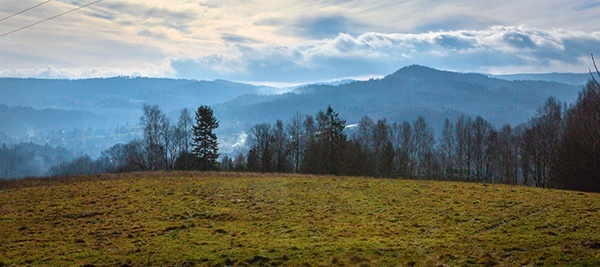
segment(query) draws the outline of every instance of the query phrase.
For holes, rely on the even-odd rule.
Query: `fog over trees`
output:
[[[600,159],[600,84],[594,79],[586,84],[575,103],[569,106],[556,98],[550,96],[526,123],[497,125],[483,116],[475,116],[459,113],[431,123],[426,116],[417,116],[413,119],[394,120],[384,117],[373,118],[366,116],[353,119],[357,124],[348,125],[344,116],[335,109],[336,103],[307,116],[298,111],[289,113],[287,120],[275,119],[271,122],[257,123],[247,129],[248,138],[245,147],[231,154],[219,155],[216,131],[220,124],[211,107],[203,105],[197,108],[194,119],[188,109],[181,110],[177,120],[171,120],[159,105],[143,105],[139,125],[142,134],[128,142],[112,146],[95,159],[87,155],[76,157],[68,151],[34,144],[4,145],[0,148],[1,177],[92,174],[107,172],[118,172],[170,170],[215,170],[368,176],[386,178],[455,180],[485,183],[501,183],[591,191],[600,191],[598,172]],[[507,83],[478,76],[441,72],[413,65],[383,79],[350,84],[344,87],[309,87],[298,90],[304,93],[273,97],[273,102],[285,112],[290,110],[289,100],[310,99],[316,96],[306,90],[320,88],[320,96],[332,96],[342,89],[358,94],[360,86],[375,87],[382,85],[389,86],[420,81],[409,78],[425,71],[440,75],[449,81],[462,81],[467,77],[493,83],[488,87],[491,94],[495,85]],[[400,98],[409,91],[388,89],[381,97]],[[47,166],[48,173],[33,172],[26,169],[33,166]],[[345,106],[342,110],[346,112],[352,110],[353,117],[362,108]],[[434,79],[428,83],[418,82],[433,92]],[[246,116],[244,109],[239,109],[240,119]]]
[[[95,160],[86,155],[65,163],[60,164],[50,169],[49,175],[54,176],[85,174],[97,174],[107,172],[120,172],[170,170],[196,170],[205,171],[218,169],[218,144],[217,137],[214,131],[219,126],[211,108],[207,106],[201,106],[196,113],[196,120],[194,124],[189,112],[186,108],[181,111],[177,124],[172,123],[158,105],[144,105],[143,114],[140,119],[140,124],[143,130],[143,138],[133,140],[126,144],[117,144],[102,153],[102,156]]]
[[[570,107],[551,96],[527,123],[515,127],[505,124],[498,128],[480,116],[474,118],[462,115],[455,121],[445,120],[442,133],[437,142],[431,127],[422,116],[412,122],[390,123],[384,118],[375,121],[365,115],[355,127],[346,128],[344,120],[329,106],[325,112],[304,116],[304,122],[300,123],[302,116],[298,114],[294,115],[287,124],[286,133],[281,133],[283,122],[279,120],[273,125],[266,123],[258,124],[251,128],[250,148],[246,158],[247,170],[265,172],[297,172],[313,174],[335,174],[396,178],[453,180],[486,183],[499,183],[543,187],[549,187],[599,192],[600,137],[600,87],[596,82],[589,82],[581,94],[577,103]],[[345,133],[351,133],[348,139]]]
[[[239,153],[232,157],[225,154],[218,163],[218,142],[214,130],[220,125],[209,106],[200,106],[193,121],[187,109],[182,110],[176,124],[171,123],[159,106],[144,106],[140,124],[144,131],[143,138],[134,140],[126,144],[118,144],[103,152],[99,159],[93,160],[87,155],[69,162],[55,165],[50,171],[50,175],[69,175],[114,172],[170,170],[213,170],[343,175],[414,179],[431,179],[548,187],[600,192],[600,108],[600,84],[590,81],[580,94],[578,101],[570,107],[550,96],[528,122],[514,127],[506,123],[498,128],[481,116],[473,117],[463,115],[454,121],[446,118],[440,136],[436,139],[432,126],[421,116],[414,121],[388,122],[384,117],[375,120],[365,115],[357,125],[347,126],[345,120],[330,106],[314,115],[293,114],[287,122],[278,120],[273,123],[259,123],[250,128],[246,153]],[[25,157],[4,146],[1,151],[0,156],[18,159]]]

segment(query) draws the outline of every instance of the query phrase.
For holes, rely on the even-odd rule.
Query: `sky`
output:
[[[586,72],[592,65],[590,53],[600,55],[600,0],[507,0],[503,1],[431,0],[413,1],[391,0],[374,1],[360,0],[194,0],[155,1],[151,0],[103,0],[91,6],[0,38],[0,77],[68,78],[72,79],[117,76],[139,76],[181,78],[205,80],[221,79],[269,84],[280,84],[381,77],[407,65],[417,64],[452,71],[500,74],[562,72]],[[0,35],[92,2],[94,0],[55,0],[8,19],[2,19],[41,3],[46,0],[3,0],[0,10]]]

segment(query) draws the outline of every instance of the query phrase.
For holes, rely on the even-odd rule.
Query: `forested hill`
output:
[[[103,150],[119,142],[127,142],[135,135],[141,114],[143,104],[157,104],[173,116],[185,107],[194,109],[201,104],[212,105],[228,101],[242,95],[266,93],[277,89],[219,80],[209,81],[132,77],[114,77],[76,80],[29,79],[13,78],[0,78],[0,144],[7,143],[33,142],[55,146],[65,146],[70,150],[97,156]],[[86,136],[85,147],[81,147],[73,139],[73,132],[85,131],[93,133]],[[92,150],[86,150],[92,146]]]
[[[507,123],[514,125],[526,122],[544,102],[548,97],[553,96],[562,102],[573,103],[582,87],[555,82],[541,81],[510,81],[479,74],[458,73],[438,70],[422,66],[413,65],[401,69],[381,79],[373,79],[366,81],[357,81],[336,86],[326,85],[311,85],[299,88],[292,93],[275,96],[245,96],[216,107],[223,121],[234,120],[246,122],[250,124],[279,119],[286,119],[296,112],[309,113],[323,108],[330,104],[351,124],[356,122],[362,117],[380,118],[384,117],[391,121],[415,120],[419,116],[423,116],[438,130],[446,117],[454,119],[463,114],[474,116],[480,115],[498,126]]]
[[[542,81],[548,81],[557,82],[574,85],[580,86],[584,86],[587,81],[591,79],[590,73],[542,73],[540,74],[512,74],[496,75],[492,75],[492,77],[508,80],[519,80]]]
[[[76,80],[63,80],[0,78],[0,108],[3,125],[0,129],[0,142],[15,144],[22,142],[32,142],[44,145],[61,146],[81,154],[89,154],[96,158],[102,151],[117,143],[125,143],[139,135],[139,121],[143,104],[158,105],[174,120],[183,108],[194,110],[200,105],[211,105],[221,126],[217,132],[223,153],[231,153],[240,136],[256,123],[272,122],[278,119],[286,121],[296,113],[308,115],[331,105],[349,125],[357,123],[364,115],[374,119],[385,118],[390,122],[415,121],[418,116],[423,116],[438,134],[446,117],[454,122],[460,115],[481,116],[499,128],[505,123],[516,125],[527,121],[549,96],[555,96],[560,102],[573,103],[582,86],[546,81],[510,81],[479,74],[460,73],[438,70],[422,66],[414,65],[402,68],[384,78],[365,81],[347,81],[331,84],[306,85],[293,89],[281,89],[219,80],[213,81],[119,77]],[[86,138],[74,139],[80,133],[84,131]],[[274,94],[282,91],[290,91],[285,94]]]
[[[59,110],[50,108],[36,109],[29,107],[21,107],[19,106],[9,107],[0,103],[0,128],[6,135],[13,136],[18,136],[24,133],[29,136],[35,135],[40,132],[47,132],[70,129],[86,129],[95,126],[108,124],[108,118],[98,116],[88,111]]]
[[[226,81],[205,81],[147,78],[114,77],[106,78],[75,80],[0,78],[0,134],[6,134],[8,139],[29,141],[32,133],[45,135],[52,131],[68,131],[76,129],[81,130],[89,128],[107,130],[114,132],[122,125],[138,125],[143,104],[156,104],[176,115],[183,107],[195,108],[200,104],[213,105],[227,101],[246,94],[255,94],[276,89]]]
[[[107,110],[120,109],[120,110],[137,109],[141,108],[140,102],[147,102],[161,105],[168,109],[173,108],[179,108],[189,105],[195,105],[199,102],[211,105],[227,101],[241,95],[259,93],[262,88],[250,85],[219,80],[215,81],[205,81],[170,79],[133,77],[114,77],[112,78],[104,78],[73,80],[29,79],[9,78],[0,78],[0,104],[11,106],[23,106],[37,108],[51,108],[71,110],[88,110],[100,113]]]
[[[90,111],[104,121],[89,120],[85,128],[95,125],[104,128],[127,124],[134,125],[138,123],[142,103],[157,104],[170,113],[185,107],[193,109],[202,104],[214,106],[216,114],[226,128],[236,132],[245,130],[253,124],[278,119],[286,119],[296,112],[309,114],[330,104],[351,123],[355,123],[363,116],[378,118],[384,117],[392,121],[413,120],[422,115],[435,127],[439,127],[446,117],[455,118],[462,113],[475,116],[480,115],[499,126],[505,123],[518,124],[526,121],[549,96],[555,96],[558,100],[570,103],[574,101],[581,86],[547,81],[510,81],[479,74],[458,73],[438,70],[415,65],[402,68],[384,78],[365,81],[346,82],[338,85],[306,85],[284,95],[266,95],[265,92],[277,92],[277,89],[224,81],[202,81],[170,79],[121,77],[75,80],[59,80],[0,78],[0,103],[10,107],[19,106],[40,109],[50,108],[60,110]],[[7,134],[14,130],[4,129]],[[20,136],[8,135],[15,138]]]

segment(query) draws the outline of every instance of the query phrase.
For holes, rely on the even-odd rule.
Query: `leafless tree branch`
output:
[[[600,77],[600,71],[598,68],[593,54],[591,54],[592,59],[595,70],[597,75]],[[599,88],[600,88],[600,84],[596,79],[593,74],[591,69],[589,69],[589,72],[592,79],[598,87]],[[592,90],[590,90],[599,101],[600,99],[600,95],[593,88],[589,88]]]

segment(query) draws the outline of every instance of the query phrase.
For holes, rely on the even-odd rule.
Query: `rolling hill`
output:
[[[230,100],[243,95],[270,92],[277,89],[218,80],[214,81],[204,81],[146,78],[115,77],[78,80],[57,80],[0,78],[0,144],[6,142],[11,143],[28,142],[32,141],[43,145],[62,146],[79,154],[89,154],[96,158],[102,151],[119,142],[124,143],[139,135],[139,121],[143,104],[158,104],[175,122],[180,110],[186,106],[193,110],[202,104],[212,105]],[[73,140],[73,132],[91,132],[82,140]]]
[[[190,106],[197,106],[201,104],[212,105],[224,102],[246,94],[258,94],[270,88],[267,88],[219,80],[213,81],[180,80],[175,79],[116,77],[76,80],[55,80],[33,79],[0,78],[0,103],[9,106],[20,106],[38,109],[51,108],[61,110],[88,111],[100,116],[110,117],[115,120],[121,120],[138,119],[142,104],[157,104],[168,111]],[[128,113],[136,113],[133,117]]]
[[[227,173],[196,173],[158,172],[66,178],[0,181],[0,266],[300,266],[598,266],[600,250],[600,195],[526,187],[449,182],[329,177]]]
[[[591,78],[589,73],[542,73],[540,74],[516,74],[494,75],[490,75],[493,77],[507,80],[512,81],[520,80],[539,81],[558,82],[573,85],[579,86],[583,86]]]
[[[438,133],[446,117],[454,121],[461,114],[473,116],[479,115],[499,127],[506,123],[516,125],[527,121],[549,96],[555,96],[558,100],[570,103],[576,99],[581,86],[550,81],[510,80],[496,78],[481,74],[448,72],[413,64],[383,78],[364,81],[352,81],[346,80],[330,84],[312,84],[294,88],[280,89],[219,80],[207,81],[120,77],[78,80],[51,80],[0,78],[0,101],[3,123],[0,133],[2,140],[15,142],[24,141],[42,142],[69,137],[47,138],[50,132],[93,130],[94,135],[85,141],[93,151],[82,151],[78,148],[68,147],[72,150],[97,156],[103,150],[118,142],[126,142],[137,135],[142,104],[157,104],[175,121],[181,109],[186,107],[195,110],[200,104],[212,105],[221,124],[217,132],[220,138],[223,152],[230,153],[239,136],[254,124],[266,122],[271,123],[278,119],[286,121],[297,112],[304,114],[314,114],[330,105],[350,124],[357,123],[364,115],[376,119],[384,117],[390,122],[414,121],[418,116],[423,116]],[[123,127],[132,134],[124,135],[115,134]],[[50,142],[50,145],[62,145],[66,142]],[[35,134],[37,138],[31,139],[31,133]]]
[[[413,121],[419,116],[424,116],[436,129],[440,129],[446,116],[453,120],[461,114],[475,116],[480,115],[493,123],[498,127],[506,123],[514,125],[526,122],[544,102],[548,97],[553,96],[562,101],[570,103],[576,99],[580,86],[544,81],[511,81],[495,78],[480,74],[458,73],[438,70],[422,66],[412,65],[401,69],[381,79],[373,79],[366,81],[357,81],[335,86],[329,85],[310,85],[299,88],[288,94],[273,96],[245,96],[216,106],[222,121],[246,122],[245,128],[253,123],[272,122],[278,119],[286,120],[298,111],[305,114],[313,114],[331,105],[349,123],[356,123],[364,115],[376,119],[385,117],[390,121]]]

